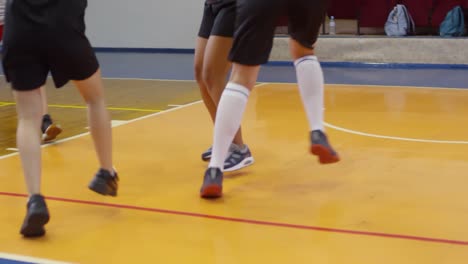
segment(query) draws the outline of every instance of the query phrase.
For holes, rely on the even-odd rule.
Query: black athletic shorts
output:
[[[215,3],[209,3],[209,0],[205,3],[203,16],[201,24],[198,35],[199,37],[207,39],[212,35],[224,37],[232,37],[234,33],[234,27],[236,16],[236,5],[235,1],[231,0],[224,0],[220,1],[216,1]]]
[[[290,36],[305,47],[312,48],[317,39],[322,22],[328,6],[328,0],[237,0],[237,16],[235,25],[234,42],[230,53],[229,58],[233,62],[245,65],[260,65],[267,62],[272,48],[274,33],[278,20],[283,16],[287,16],[289,21],[288,27]]]
[[[7,81],[12,83],[13,90],[32,90],[38,88],[44,84],[49,73],[51,73],[56,87],[61,87],[71,80],[84,80],[93,75],[99,68],[98,62],[93,50],[85,34],[84,15],[88,0],[8,0],[6,7],[2,65]]]

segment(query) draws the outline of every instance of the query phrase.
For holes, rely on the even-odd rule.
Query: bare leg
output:
[[[204,59],[206,47],[208,40],[204,38],[198,37],[197,40],[195,52],[194,66],[195,78],[198,84],[203,101],[208,111],[213,122],[213,124],[215,119],[216,113],[216,109],[217,105],[212,98],[210,94],[206,84],[203,79],[203,75]]]
[[[86,102],[88,109],[88,121],[95,148],[101,168],[113,173],[112,152],[112,135],[110,117],[106,108],[106,104],[104,96],[104,90],[101,78],[100,70],[99,70],[86,80],[78,81],[73,81]]]
[[[42,103],[42,115],[44,115],[48,114],[48,106],[47,97],[45,89],[46,89],[45,86],[41,86],[39,90],[40,90],[40,92]]]
[[[16,107],[18,116],[17,139],[17,146],[19,150],[23,171],[29,197],[27,205],[27,212],[20,230],[21,234],[26,237],[35,237],[45,235],[44,225],[49,221],[49,213],[44,198],[41,194],[41,147],[40,126],[42,118],[41,110],[42,104],[40,91],[39,87],[29,91],[12,91],[16,101]]]
[[[16,107],[18,116],[17,139],[17,146],[19,150],[25,179],[29,195],[40,194],[41,178],[41,133],[40,128],[42,117],[41,111],[42,105],[40,89],[37,89],[29,91],[13,91],[16,102]]]

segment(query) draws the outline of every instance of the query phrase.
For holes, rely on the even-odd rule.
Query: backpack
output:
[[[415,33],[415,24],[412,18],[407,9],[404,5],[398,4],[394,8],[390,13],[387,20],[385,24],[385,31],[388,36],[402,36],[411,35]]]
[[[456,7],[449,11],[440,26],[440,36],[445,37],[455,37],[464,35],[465,30],[465,26],[464,17],[463,11],[460,6],[456,6]]]

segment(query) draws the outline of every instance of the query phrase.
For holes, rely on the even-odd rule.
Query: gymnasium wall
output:
[[[127,48],[194,49],[196,37],[202,15],[204,0],[89,0],[86,19],[88,27],[87,32],[93,46],[103,48]],[[317,53],[321,61],[338,62],[404,63],[462,64],[468,65],[468,38],[444,39],[436,37],[411,38],[361,37],[352,36],[343,38],[320,38],[317,47]],[[274,61],[290,61],[286,38],[276,38],[270,59]]]
[[[86,16],[87,26],[87,34],[91,41],[93,47],[132,48],[172,48],[193,49],[200,22],[202,15],[204,0],[94,0],[88,1],[88,7]]]

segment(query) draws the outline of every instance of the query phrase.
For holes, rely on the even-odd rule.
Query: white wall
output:
[[[87,34],[93,47],[145,48],[188,48],[193,49],[201,20],[204,0],[88,0],[88,5],[86,17],[87,27]]]

